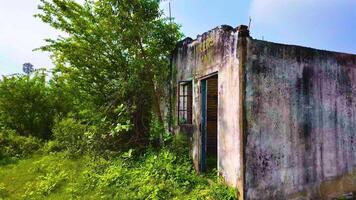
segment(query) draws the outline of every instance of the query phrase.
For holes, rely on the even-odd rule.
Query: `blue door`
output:
[[[202,172],[207,171],[211,171],[217,168],[217,162],[218,158],[217,151],[217,144],[218,120],[217,122],[218,116],[218,74],[214,74],[209,77],[201,81],[201,119],[200,126],[201,142],[200,169]]]
[[[206,79],[201,81],[201,123],[200,127],[201,133],[201,153],[200,170],[202,171],[206,171],[206,143],[207,127],[206,125],[207,123],[207,81]]]

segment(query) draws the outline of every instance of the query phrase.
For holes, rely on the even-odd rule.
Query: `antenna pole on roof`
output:
[[[172,25],[172,19],[171,6],[171,0],[169,0],[169,14],[170,22]]]
[[[170,60],[170,73],[171,79],[169,82],[170,85],[169,94],[170,92],[169,97],[169,119],[168,126],[169,132],[171,132],[173,134],[173,98],[174,91],[173,82],[174,78],[173,67],[173,53],[171,53]],[[169,15],[170,25],[173,31],[172,15],[171,4],[171,0],[169,0]],[[162,135],[160,135],[160,140],[162,140]]]
[[[250,17],[249,16],[249,21],[248,30],[250,30],[252,18]]]

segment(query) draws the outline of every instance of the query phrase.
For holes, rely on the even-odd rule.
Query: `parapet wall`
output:
[[[247,199],[291,199],[301,197],[308,199],[327,199],[343,193],[356,191],[356,56],[295,46],[277,44],[263,41],[255,40],[249,38],[247,44],[247,61],[245,65],[245,117],[244,132],[246,140],[245,149],[245,190]]]

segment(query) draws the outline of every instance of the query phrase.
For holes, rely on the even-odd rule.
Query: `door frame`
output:
[[[206,146],[207,126],[207,83],[207,79],[203,79],[202,81],[201,79],[201,121],[200,125],[201,139],[201,151],[200,170],[202,172],[206,171]]]
[[[206,171],[206,155],[207,145],[206,147],[207,141],[207,80],[212,77],[215,76],[219,77],[218,76],[218,72],[215,72],[208,75],[202,77],[200,80],[201,105],[200,113],[201,115],[200,123],[200,127],[199,127],[201,135],[200,136],[201,142],[200,153],[201,151],[200,162],[200,171],[202,172]],[[219,151],[217,154],[218,160],[219,158]],[[219,136],[218,132],[217,134],[217,138]],[[218,111],[217,114],[218,116]]]

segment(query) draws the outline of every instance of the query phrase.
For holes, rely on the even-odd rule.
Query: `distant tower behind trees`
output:
[[[34,66],[30,63],[24,63],[23,66],[23,72],[27,74],[27,75],[31,74],[34,70]]]

